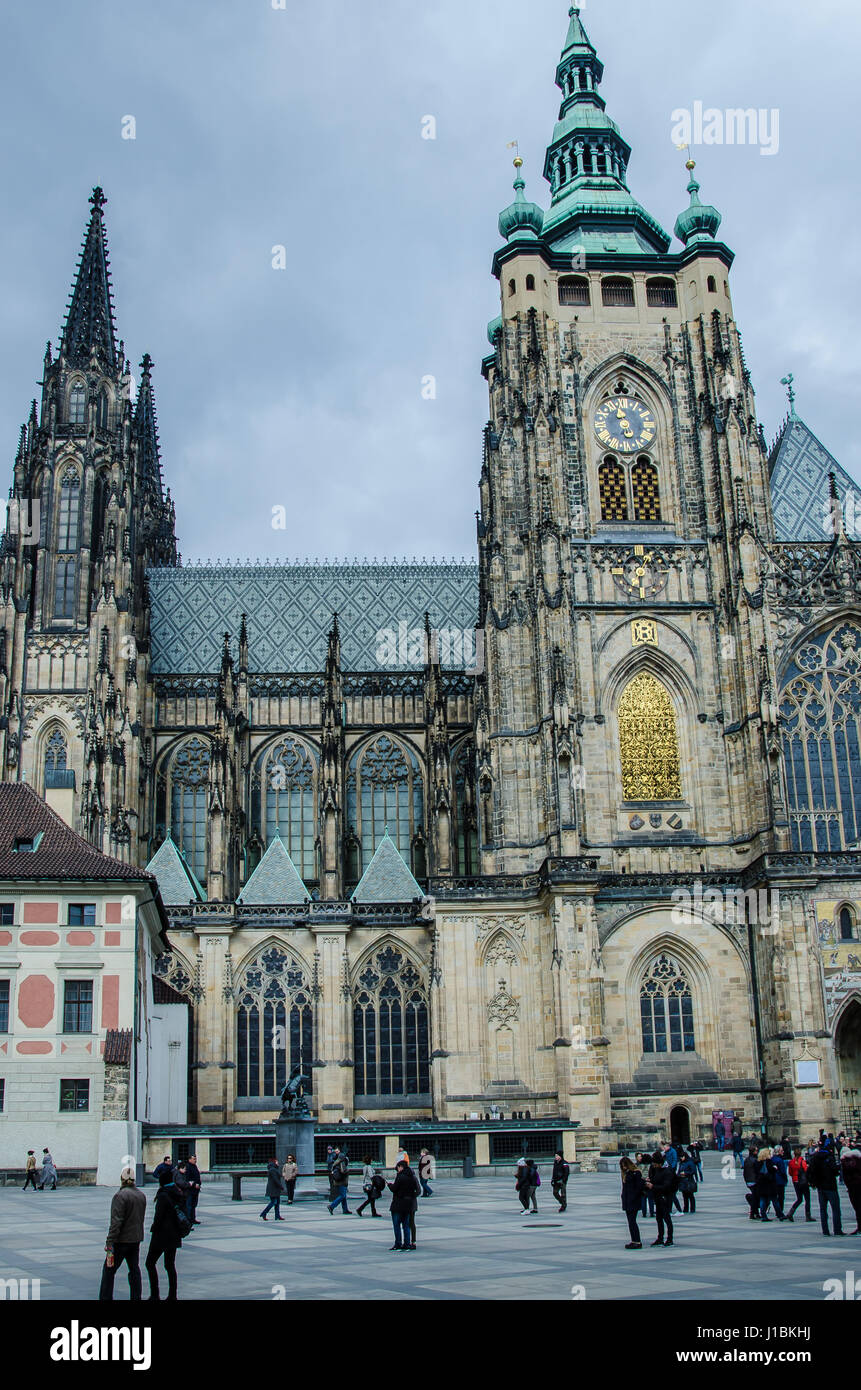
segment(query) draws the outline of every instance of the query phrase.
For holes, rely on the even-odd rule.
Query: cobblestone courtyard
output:
[[[200,1210],[202,1222],[178,1254],[181,1300],[357,1299],[440,1300],[571,1300],[573,1286],[582,1286],[587,1300],[823,1300],[823,1282],[855,1269],[861,1285],[861,1238],[823,1239],[819,1224],[805,1224],[801,1210],[793,1223],[761,1225],[747,1221],[741,1178],[726,1182],[712,1169],[698,1195],[696,1216],[678,1216],[674,1249],[648,1248],[656,1233],[653,1220],[641,1223],[645,1249],[626,1253],[627,1232],[614,1173],[571,1177],[568,1212],[560,1216],[547,1184],[539,1190],[539,1216],[522,1216],[511,1179],[438,1180],[434,1198],[420,1202],[417,1253],[391,1254],[392,1228],[384,1198],[384,1220],[328,1215],[323,1202],[284,1207],[285,1225],[259,1221],[263,1182],[245,1181],[243,1203],[232,1203],[229,1183],[206,1184]],[[45,1193],[0,1188],[0,1278],[40,1278],[42,1300],[94,1300],[97,1295],[111,1193],[106,1189],[62,1187]],[[855,1230],[850,1205],[841,1191],[845,1230]],[[125,1271],[117,1279],[118,1298],[128,1298]],[[150,1208],[156,1188],[145,1188]]]

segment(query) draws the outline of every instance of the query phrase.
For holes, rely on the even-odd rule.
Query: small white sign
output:
[[[797,1086],[817,1086],[821,1084],[819,1060],[809,1059],[795,1062]]]

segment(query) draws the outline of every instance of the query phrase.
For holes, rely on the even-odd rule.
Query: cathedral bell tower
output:
[[[0,735],[3,778],[29,781],[66,819],[101,848],[123,858],[134,857],[138,847],[132,843],[145,792],[146,748],[144,685],[149,654],[145,569],[150,565],[177,563],[173,508],[162,487],[150,358],[143,358],[137,402],[131,402],[131,369],[116,339],[102,190],[96,187],[91,198],[91,212],[56,356],[49,343],[44,357],[40,408],[33,402],[28,423],[22,428],[0,561],[0,621],[3,630]]]
[[[729,844],[750,855],[782,842],[785,814],[779,777],[741,777],[743,767],[768,768],[775,749],[768,691],[774,685],[773,659],[763,615],[758,543],[773,537],[766,454],[729,294],[732,251],[717,238],[721,214],[701,202],[691,160],[688,207],[675,224],[680,249],[627,188],[630,149],[599,93],[604,68],[574,8],[555,80],[564,97],[543,168],[552,196],[548,212],[526,198],[522,159],[515,159],[515,199],[498,220],[504,243],[492,262],[501,290],[501,312],[487,330],[494,351],[483,362],[491,403],[480,489],[479,547],[486,668],[476,693],[477,775],[483,873],[533,872],[548,858],[596,853],[606,867],[647,872],[669,861],[698,869],[713,839],[716,859],[739,863]]]

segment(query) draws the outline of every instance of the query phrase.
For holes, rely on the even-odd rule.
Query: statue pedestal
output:
[[[318,1191],[316,1183],[314,1153],[315,1120],[309,1116],[292,1118],[280,1118],[275,1121],[277,1162],[282,1169],[289,1153],[294,1153],[299,1170],[294,1200],[321,1200],[329,1194]]]

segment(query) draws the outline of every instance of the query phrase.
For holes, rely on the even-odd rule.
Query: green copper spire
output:
[[[552,189],[552,202],[543,224],[543,239],[556,249],[565,250],[580,246],[585,253],[618,252],[632,254],[666,252],[671,238],[632,196],[625,181],[631,150],[616,124],[606,115],[605,103],[598,90],[605,70],[580,20],[579,9],[569,10],[569,26],[555,81],[564,95],[558,120],[546,157],[544,174]]]
[[[525,182],[521,174],[523,161],[519,156],[513,161],[517,174],[513,185],[516,193],[515,201],[499,215],[499,233],[509,241],[516,236],[520,237],[535,238],[541,234],[544,218],[544,212],[537,204],[527,201],[525,197]]]
[[[694,177],[695,161],[688,160],[686,167],[691,175],[687,190],[690,196],[690,206],[679,215],[675,225],[675,234],[687,247],[702,242],[713,241],[722,221],[721,214],[712,205],[702,205],[699,196],[700,185]]]

